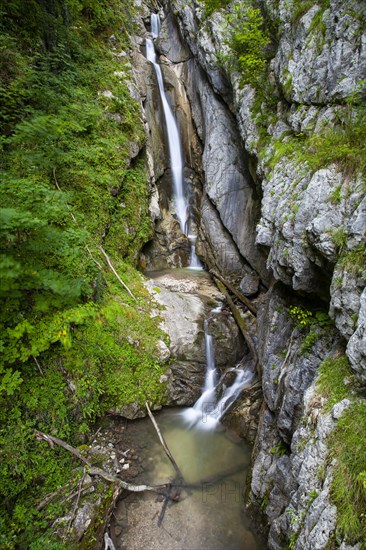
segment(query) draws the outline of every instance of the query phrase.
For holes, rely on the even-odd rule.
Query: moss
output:
[[[364,515],[366,508],[366,456],[364,450],[366,446],[366,402],[363,397],[357,399],[357,386],[346,356],[339,355],[325,359],[320,367],[317,383],[318,390],[326,399],[325,410],[330,411],[334,405],[344,399],[349,398],[352,402],[349,408],[345,411],[328,439],[329,454],[331,459],[335,459],[331,489],[331,499],[337,507],[337,527],[340,538],[346,538],[350,544],[366,540],[366,527],[364,519]]]
[[[337,508],[337,528],[341,536],[346,538],[350,544],[366,540],[366,525],[364,517],[366,506],[366,457],[365,453],[366,443],[366,401],[354,402],[338,422],[336,428],[329,438],[330,456],[336,460],[331,490],[331,497]]]

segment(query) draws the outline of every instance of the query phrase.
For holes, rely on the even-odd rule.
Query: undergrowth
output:
[[[128,90],[129,68],[116,54],[128,46],[128,34],[133,31],[131,3],[126,0],[55,0],[49,3],[38,0],[3,0],[0,9],[1,188],[0,230],[1,310],[0,315],[1,347],[0,378],[0,545],[3,549],[58,547],[52,535],[42,534],[63,511],[55,504],[39,511],[36,506],[44,496],[67,484],[73,476],[74,460],[60,449],[52,449],[34,438],[37,429],[66,440],[74,446],[87,441],[94,423],[100,416],[127,403],[151,401],[160,404],[164,399],[164,387],[158,382],[165,367],[159,363],[157,341],[164,337],[158,326],[159,318],[150,318],[150,300],[136,267],[139,250],[152,234],[148,206],[149,192],[143,151],[145,135],[137,103],[132,100]],[[108,265],[103,250],[108,255],[116,271],[135,296],[135,301],[120,284]],[[130,158],[131,149],[142,151],[135,159]]]
[[[335,428],[328,438],[328,443],[330,460],[335,460],[332,470],[331,499],[337,507],[337,534],[341,539],[346,539],[348,543],[354,543],[366,540],[366,524],[365,520],[366,502],[366,402],[362,393],[362,389],[358,389],[347,358],[341,355],[325,359],[320,367],[317,385],[320,395],[326,397],[325,411],[330,412],[334,405],[344,399],[349,398],[351,403],[337,423]]]

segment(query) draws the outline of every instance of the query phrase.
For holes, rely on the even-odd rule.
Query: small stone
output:
[[[335,419],[339,419],[343,414],[346,409],[350,406],[351,402],[349,399],[343,399],[342,401],[333,406],[332,413],[332,417]]]
[[[128,470],[130,467],[129,463],[127,463],[122,466],[122,470]]]
[[[83,487],[88,487],[92,485],[92,480],[89,474],[86,474],[83,481]]]
[[[244,277],[241,281],[239,287],[242,293],[246,296],[251,296],[257,293],[259,288],[260,279],[258,275],[255,271],[252,271],[244,276]]]

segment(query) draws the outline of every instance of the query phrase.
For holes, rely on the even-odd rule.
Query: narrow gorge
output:
[[[362,0],[232,0],[186,0],[83,1],[77,17],[67,2],[50,13],[62,45],[48,48],[50,79],[29,38],[24,40],[22,55],[32,55],[26,69],[19,53],[12,50],[22,8],[6,0],[4,42],[0,68],[9,91],[4,94],[4,206],[2,217],[4,236],[4,320],[4,359],[0,367],[4,416],[8,425],[2,436],[4,509],[0,515],[0,544],[7,548],[102,548],[106,550],[171,549],[366,550],[366,78],[366,6]],[[148,402],[183,474],[178,482],[147,415]],[[75,87],[54,113],[46,97],[61,97],[71,81]],[[34,96],[18,90],[33,69]],[[135,488],[145,484],[162,487],[160,494]],[[97,39],[104,45],[84,51]],[[27,516],[23,495],[32,503]],[[39,45],[52,38],[39,33]],[[29,524],[39,521],[36,537]],[[55,408],[44,400],[48,390]],[[38,376],[39,394],[31,384]],[[46,204],[43,219],[37,209]]]
[[[277,25],[264,97],[249,84],[242,85],[239,72],[231,69],[221,52],[227,48],[225,12],[219,10],[209,16],[200,3],[168,2],[158,9],[163,23],[156,44],[167,90],[183,136],[186,180],[190,186],[198,228],[197,253],[209,271],[220,276],[246,295],[258,309],[256,320],[250,312],[244,314],[245,324],[257,350],[262,392],[254,391],[239,400],[228,417],[254,445],[248,506],[262,514],[261,525],[269,526],[268,548],[299,548],[363,547],[365,494],[361,494],[363,457],[359,466],[359,509],[360,535],[355,535],[340,511],[342,525],[337,524],[337,502],[332,497],[337,477],[350,474],[336,472],[337,450],[327,443],[344,413],[351,423],[353,407],[364,416],[363,385],[365,379],[364,272],[366,223],[364,173],[342,163],[342,151],[335,151],[333,158],[326,148],[339,146],[336,130],[364,116],[365,32],[365,8],[358,2],[345,6],[336,2],[299,9],[289,3],[261,3],[262,13]],[[143,260],[151,267],[163,255],[170,266],[188,265],[177,237],[173,255],[161,241],[161,234],[175,236],[176,228],[165,180],[167,164],[156,151],[164,148],[156,142],[156,103],[148,86],[146,93],[146,116],[153,138],[151,149],[161,209],[154,240],[145,248]],[[149,30],[147,8],[140,28]],[[141,75],[138,52],[136,77]],[[347,147],[357,147],[356,135]],[[332,377],[340,379],[332,389]],[[318,148],[320,158],[312,162]],[[250,421],[259,427],[249,430]],[[344,379],[344,390],[338,389]],[[349,360],[351,369],[344,368]]]

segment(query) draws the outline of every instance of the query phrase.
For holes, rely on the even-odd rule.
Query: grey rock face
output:
[[[268,543],[270,549],[279,550],[283,548],[284,542],[292,537],[296,541],[295,548],[321,549],[325,547],[334,529],[336,521],[336,507],[330,502],[329,489],[331,471],[326,468],[328,453],[326,441],[335,424],[334,420],[350,403],[343,402],[335,407],[333,416],[323,414],[322,409],[324,401],[315,394],[313,383],[319,365],[324,358],[335,353],[341,345],[335,331],[319,332],[316,340],[309,351],[303,351],[301,346],[305,335],[293,323],[288,314],[288,308],[292,300],[287,290],[277,284],[271,294],[263,300],[258,310],[258,327],[259,353],[263,371],[262,384],[265,403],[260,422],[253,454],[253,468],[250,500],[260,504],[270,525]],[[321,468],[328,472],[323,482],[318,475]]]
[[[231,236],[228,231],[224,226],[217,210],[209,199],[205,193],[202,198],[201,206],[200,210],[201,222],[197,251],[204,260],[207,265],[216,269],[227,276],[242,277],[247,270],[246,264]]]
[[[190,53],[188,48],[182,41],[179,35],[178,26],[174,20],[174,16],[170,11],[163,22],[159,36],[156,42],[157,50],[173,63],[180,63],[186,61],[190,58]]]
[[[366,382],[366,290],[364,290],[360,299],[361,306],[359,312],[358,325],[356,330],[349,340],[347,348],[347,353],[353,369],[357,372],[362,380]]]
[[[199,135],[204,144],[202,160],[202,165],[204,172],[204,188],[208,198],[214,206],[218,213],[222,224],[233,240],[235,245],[243,258],[262,275],[265,280],[269,277],[265,267],[265,254],[255,247],[255,225],[259,217],[259,197],[245,161],[247,156],[241,145],[241,141],[233,118],[227,107],[218,100],[199,66],[194,62],[188,62],[185,68],[186,72],[185,79],[187,90],[191,105],[195,105],[192,111]],[[203,202],[203,207],[207,210],[202,212],[202,221],[201,228],[208,242],[211,237],[211,233],[218,231],[222,232],[221,228],[213,228],[205,224],[208,213],[207,203]],[[211,215],[209,222],[213,219]]]
[[[240,283],[239,287],[242,293],[246,296],[251,296],[255,295],[258,291],[260,282],[260,279],[258,275],[255,271],[249,271],[243,278]]]
[[[349,11],[347,4],[339,0],[332,0],[327,10],[323,11],[318,4],[307,10],[297,23],[293,18],[293,9],[286,13],[279,11],[284,31],[281,37],[274,64],[276,75],[285,90],[287,90],[286,83],[291,82],[291,92],[286,99],[297,103],[314,104],[322,104],[331,102],[331,100],[343,98],[353,93],[356,85],[363,79],[366,72],[366,36],[365,19],[366,13],[365,4],[360,0],[353,3],[353,12]]]

